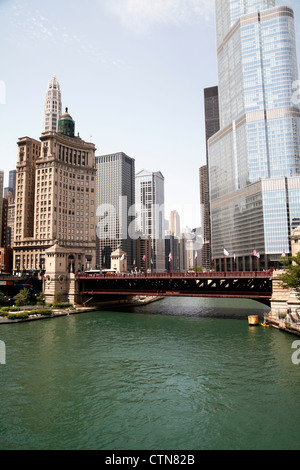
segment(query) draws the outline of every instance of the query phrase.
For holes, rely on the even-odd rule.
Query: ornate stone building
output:
[[[18,155],[16,185],[15,213],[14,256],[14,272],[26,270],[45,270],[45,252],[55,245],[59,246],[68,254],[66,260],[65,275],[72,271],[81,271],[95,266],[96,235],[95,226],[96,204],[96,191],[95,144],[83,141],[79,136],[75,136],[75,124],[67,109],[58,122],[58,132],[52,131],[43,132],[39,141],[28,137],[18,139]]]

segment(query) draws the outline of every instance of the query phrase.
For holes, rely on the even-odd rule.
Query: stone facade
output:
[[[76,277],[74,272],[74,268],[78,261],[79,252],[70,255],[69,249],[62,247],[56,242],[52,247],[46,250],[45,255],[45,273],[43,283],[43,291],[45,295],[46,302],[53,303],[56,293],[60,293],[62,302],[69,302],[74,305],[78,300],[78,293]]]
[[[120,244],[115,251],[111,253],[111,269],[116,269],[117,274],[118,273],[126,273],[127,271],[127,254],[122,250]]]
[[[94,158],[95,152],[94,144],[84,141],[78,136],[50,131],[42,134],[40,141],[25,137],[18,140],[18,147],[17,180],[15,206],[14,247],[14,271],[37,270],[45,270],[45,252],[58,240],[59,245],[68,249],[70,254],[79,252],[82,256],[77,258],[78,263],[73,266],[75,270],[90,269],[95,266],[96,258],[96,171]],[[69,114],[65,113],[61,118],[66,122],[70,122],[73,128],[74,122]]]
[[[297,295],[295,291],[291,289],[284,289],[281,284],[280,280],[278,278],[279,275],[282,274],[282,270],[278,270],[273,272],[273,292],[271,300],[271,311],[270,313],[273,318],[278,318],[282,315],[288,314],[289,315],[294,315],[300,313],[300,300]],[[296,256],[300,249],[300,226],[292,231],[291,240],[292,256]]]

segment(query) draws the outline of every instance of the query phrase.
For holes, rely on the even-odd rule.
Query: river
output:
[[[254,302],[215,299],[179,298],[167,298],[153,304],[124,311],[100,311],[24,323],[0,325],[0,339],[6,346],[6,362],[0,365],[1,408],[0,415],[0,449],[115,450],[153,450],[300,449],[300,365],[295,365],[292,360],[294,336],[270,328],[248,326],[247,314],[261,314],[268,309]]]

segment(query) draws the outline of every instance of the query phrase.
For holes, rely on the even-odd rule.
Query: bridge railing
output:
[[[106,278],[147,278],[151,279],[170,278],[179,278],[181,279],[186,278],[209,279],[244,279],[248,278],[249,279],[257,278],[264,279],[262,278],[268,279],[272,278],[272,271],[270,270],[268,271],[250,271],[216,272],[215,271],[209,272],[180,272],[153,273],[86,273],[78,274],[77,277],[79,279],[88,279],[95,278],[93,279]]]

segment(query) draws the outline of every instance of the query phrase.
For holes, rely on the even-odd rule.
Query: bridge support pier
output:
[[[45,266],[45,273],[43,283],[43,292],[45,295],[45,299],[47,303],[53,303],[58,293],[62,302],[68,302],[74,305],[78,301],[79,297],[78,283],[75,276],[73,264],[70,264],[70,250],[56,244],[47,250],[46,249]]]
[[[282,274],[282,271],[275,271],[273,274],[273,294],[271,300],[271,310],[270,315],[276,318],[282,314],[292,313],[292,314],[300,312],[300,300],[297,295],[295,291],[291,289],[284,289],[281,285],[281,283],[278,278],[278,275]]]
[[[79,301],[80,296],[79,293],[78,285],[78,281],[77,281],[74,273],[70,273],[69,276],[68,295],[68,302],[73,305],[77,304]]]

